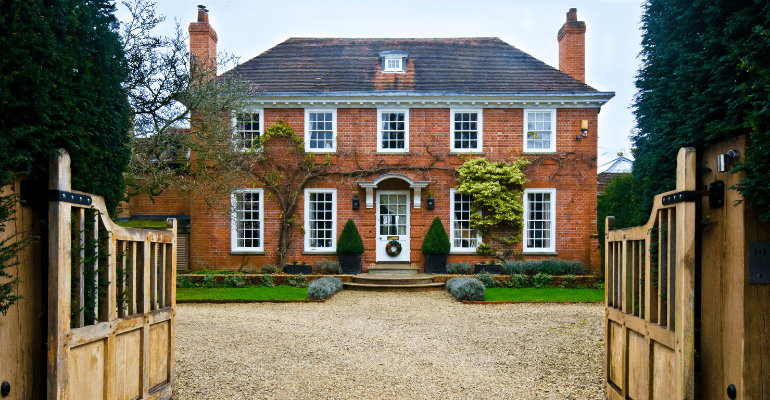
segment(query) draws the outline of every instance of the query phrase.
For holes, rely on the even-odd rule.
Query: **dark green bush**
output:
[[[467,262],[460,262],[456,263],[447,263],[447,274],[471,274],[472,269],[472,265]]]
[[[323,260],[325,261],[319,261],[314,264],[313,268],[313,272],[320,274],[328,274],[333,275],[338,274],[342,274],[342,269],[339,262],[333,261]]]
[[[290,286],[295,287],[299,287],[301,288],[308,287],[308,282],[307,278],[303,275],[301,274],[296,275],[296,276],[288,278],[288,282]]]
[[[509,275],[518,274],[522,274],[533,275],[541,272],[551,275],[565,275],[569,274],[576,275],[584,275],[585,267],[580,261],[562,260],[551,258],[552,259],[540,260],[516,261],[507,261],[503,263],[502,270],[503,274]]]
[[[199,287],[206,288],[213,288],[217,287],[217,284],[214,276],[212,275],[205,275],[200,284]]]
[[[313,281],[308,287],[307,293],[309,298],[319,300],[325,299],[342,289],[343,285],[341,279],[329,276],[331,277],[326,277]]]
[[[233,288],[242,288],[248,286],[245,278],[241,276],[228,276],[223,279],[222,287]]]
[[[562,287],[565,288],[575,288],[576,286],[576,279],[575,275],[564,275],[562,278]]]
[[[261,269],[261,272],[264,274],[272,274],[276,272],[277,268],[275,265],[271,264],[264,264]]]
[[[496,279],[490,274],[486,272],[482,272],[478,274],[477,273],[476,278],[480,280],[485,287],[486,288],[493,288],[498,287],[498,283]]]
[[[485,286],[479,279],[473,278],[453,278],[448,281],[445,288],[458,300],[483,301],[485,300]]]
[[[275,285],[273,281],[272,276],[271,274],[264,274],[261,281],[261,285],[265,287],[274,287]]]
[[[521,274],[512,274],[509,280],[505,282],[506,287],[511,288],[525,288],[530,286],[530,279],[527,275]]]
[[[180,288],[191,288],[195,287],[195,286],[190,277],[186,276],[177,276],[177,287]]]
[[[433,221],[422,243],[422,253],[427,254],[436,255],[449,254],[451,248],[451,244],[441,221],[437,216]]]
[[[362,240],[353,220],[349,219],[345,225],[338,241],[336,251],[339,254],[361,254],[364,252],[364,248]]]
[[[532,283],[535,288],[547,288],[552,286],[553,277],[551,275],[541,272],[532,277]]]

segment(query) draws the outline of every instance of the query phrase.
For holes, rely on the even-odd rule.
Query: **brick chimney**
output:
[[[203,70],[212,78],[216,77],[216,60],[217,50],[216,46],[218,39],[215,31],[208,21],[208,10],[202,5],[198,5],[197,21],[189,24],[188,29],[190,40],[190,64],[192,69],[192,73]]]
[[[568,74],[580,81],[585,82],[585,35],[586,27],[584,21],[577,21],[577,12],[576,8],[571,8],[567,14],[567,20],[558,33],[557,38],[559,45],[559,70]]]

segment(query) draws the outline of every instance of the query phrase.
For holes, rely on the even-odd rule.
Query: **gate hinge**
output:
[[[64,191],[56,190],[49,190],[49,201],[61,202],[65,202],[82,205],[92,205],[92,200],[91,196]]]
[[[662,203],[664,206],[683,202],[694,202],[698,200],[698,192],[694,191],[681,191],[668,195],[662,197]]]

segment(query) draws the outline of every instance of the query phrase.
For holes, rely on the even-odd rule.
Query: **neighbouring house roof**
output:
[[[410,95],[427,94],[490,95],[494,94],[527,96],[570,95],[596,97],[605,101],[614,96],[613,92],[602,92],[541,61],[497,38],[394,39],[330,38],[291,38],[226,72],[223,76],[238,75],[259,86],[260,95],[293,94],[320,95],[334,93],[364,93],[376,94],[394,92]],[[407,52],[406,73],[382,73],[380,52],[395,51]]]
[[[633,161],[623,156],[619,156],[619,157],[613,160],[603,164],[598,167],[598,174],[605,173],[615,174],[620,173],[628,173],[632,172],[632,167]]]

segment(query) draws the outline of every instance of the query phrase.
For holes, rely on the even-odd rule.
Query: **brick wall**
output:
[[[576,79],[585,82],[585,36],[586,26],[583,21],[577,21],[577,12],[575,8],[571,8],[567,14],[567,20],[558,33],[557,38],[559,46],[559,69]]]
[[[406,171],[395,169],[389,172],[401,173],[416,181],[430,181],[421,194],[422,205],[420,209],[410,207],[411,227],[410,256],[412,264],[422,267],[421,241],[434,217],[439,217],[449,233],[450,189],[457,185],[453,170],[463,163],[463,156],[449,153],[450,112],[449,108],[432,108],[410,109],[410,154],[377,154],[377,110],[373,108],[359,109],[339,108],[337,112],[337,152],[330,156],[335,169],[348,170],[381,162],[392,164],[426,165],[438,157],[436,166],[444,169],[424,171]],[[597,186],[596,165],[597,109],[557,109],[557,153],[522,155],[533,163],[526,170],[528,179],[527,188],[556,188],[556,251],[559,258],[582,261],[595,272],[599,271],[598,238],[596,234],[596,198]],[[190,198],[192,269],[215,268],[235,269],[243,265],[259,265],[276,262],[275,249],[278,238],[278,207],[265,190],[264,236],[266,255],[231,255],[230,250],[230,223],[226,214],[206,208],[199,194]],[[349,218],[354,220],[363,239],[366,250],[362,257],[365,268],[375,264],[376,213],[374,208],[366,208],[364,191],[353,179],[331,178],[312,187],[337,188],[337,236]],[[522,108],[483,110],[483,156],[497,161],[521,154],[524,134]],[[304,109],[264,109],[265,129],[281,119],[292,126],[299,135],[304,136]],[[291,245],[286,260],[309,262],[337,259],[333,254],[305,254],[302,228],[294,228]],[[378,190],[410,189],[404,180],[390,179],[380,183]],[[489,260],[474,254],[457,255],[451,254],[448,262]],[[580,131],[580,120],[589,120],[588,137],[578,141],[574,138]],[[301,201],[296,218],[301,226],[304,222],[304,205]],[[352,196],[358,196],[362,205],[359,210],[351,210]],[[427,210],[425,203],[429,195],[435,198],[435,210]],[[553,257],[553,255],[525,257],[532,259]],[[360,179],[370,181],[376,179],[378,175]],[[245,182],[243,187],[252,187],[254,182]],[[326,155],[318,155],[319,163]],[[514,250],[521,252],[521,243]]]
[[[131,215],[190,215],[190,194],[175,187],[170,187],[157,196],[152,199],[145,193],[132,197],[128,204],[124,208]]]

